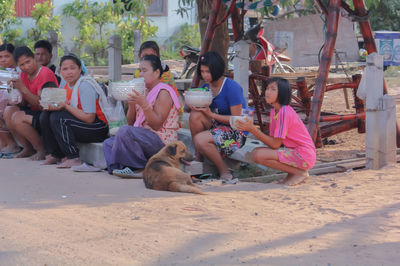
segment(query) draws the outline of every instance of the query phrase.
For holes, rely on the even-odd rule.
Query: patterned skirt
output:
[[[210,131],[213,137],[216,147],[223,157],[229,156],[239,149],[245,144],[246,140],[246,135],[240,131],[232,129],[229,125],[226,125],[213,120],[211,125]]]
[[[279,162],[284,163],[293,167],[305,170],[309,170],[311,168],[304,160],[294,149],[285,147],[282,147],[277,150]]]

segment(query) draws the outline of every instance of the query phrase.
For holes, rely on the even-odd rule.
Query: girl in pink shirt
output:
[[[281,183],[292,186],[303,182],[308,176],[307,170],[314,166],[316,158],[316,151],[315,146],[305,126],[292,107],[289,105],[291,97],[291,91],[289,83],[286,79],[280,78],[271,78],[265,94],[265,99],[267,103],[271,104],[273,108],[270,113],[270,125],[269,136],[260,131],[250,120],[243,122],[238,121],[237,126],[239,130],[250,132],[265,144],[269,146],[268,148],[257,148],[252,151],[252,160],[256,163],[264,165],[268,167],[287,172],[287,176]]]

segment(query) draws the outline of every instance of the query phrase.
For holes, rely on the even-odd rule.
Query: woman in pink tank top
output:
[[[160,59],[154,55],[145,55],[140,62],[140,77],[144,78],[146,89],[145,96],[133,91],[129,98],[128,103],[127,119],[128,125],[122,126],[114,136],[104,141],[103,145],[103,149],[109,173],[124,178],[141,178],[143,170],[149,158],[161,150],[164,146],[172,141],[177,140],[177,131],[179,127],[179,115],[178,111],[180,107],[179,99],[172,87],[160,81],[163,70]]]

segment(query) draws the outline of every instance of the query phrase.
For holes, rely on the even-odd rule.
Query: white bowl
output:
[[[0,83],[4,83],[6,84],[9,80],[18,78],[19,76],[19,75],[16,71],[8,70],[0,70]]]
[[[237,130],[237,129],[236,125],[237,121],[245,122],[246,121],[246,117],[242,116],[231,116],[229,121],[230,123],[230,127],[231,125],[232,129]]]
[[[40,103],[43,108],[47,109],[49,105],[53,104],[57,104],[61,102],[65,102],[67,100],[66,91],[64,88],[44,88],[41,94],[41,96]]]
[[[141,79],[134,79],[133,81],[127,82],[112,82],[110,85],[110,91],[113,98],[119,101],[124,101],[128,100],[128,94],[131,94],[133,90],[143,95],[145,94],[145,90],[146,90],[145,84],[143,78],[139,78]]]
[[[211,92],[207,91],[186,91],[184,97],[185,104],[189,106],[190,107],[205,107],[210,105],[213,99]]]

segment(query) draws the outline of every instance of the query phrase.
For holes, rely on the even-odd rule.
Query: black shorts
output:
[[[25,112],[26,115],[31,115],[33,117],[32,122],[32,126],[39,134],[41,133],[40,120],[39,118],[42,111],[38,110],[31,110],[30,107],[21,107],[21,110]]]

